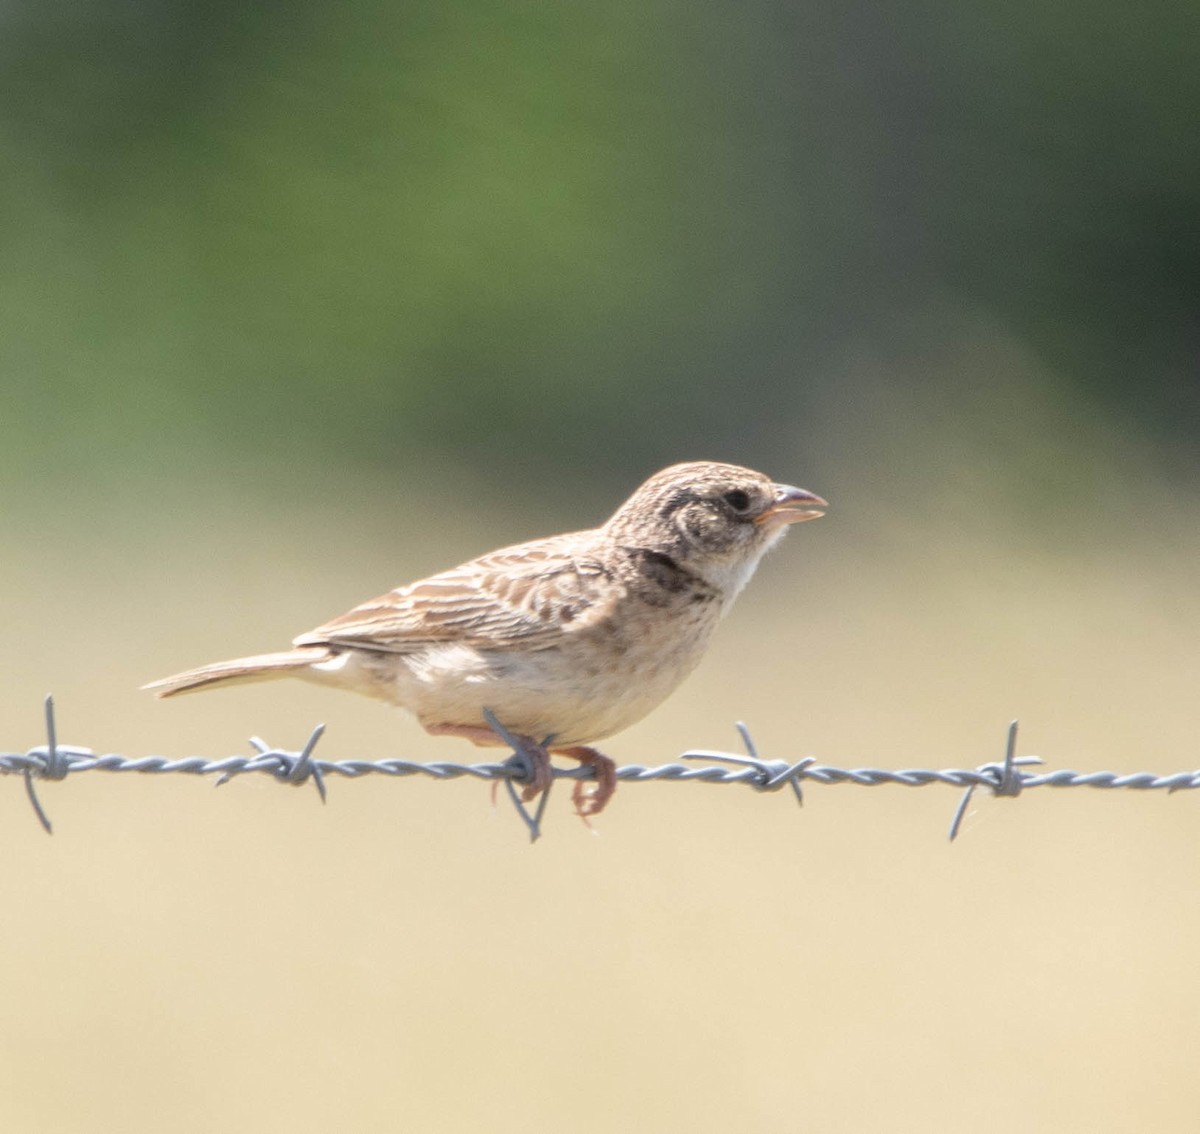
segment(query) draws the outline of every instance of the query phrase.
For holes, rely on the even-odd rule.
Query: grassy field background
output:
[[[1200,915],[1189,867],[1197,847],[1197,800],[1184,795],[1035,791],[1014,802],[978,797],[957,845],[945,842],[955,791],[810,787],[802,813],[787,796],[695,785],[624,785],[591,835],[556,797],[538,846],[478,782],[332,781],[329,802],[255,778],[216,790],[194,779],[87,776],[40,789],[57,831],[42,835],[15,779],[0,798],[6,834],[3,1113],[6,1129],[27,1131],[273,1129],[607,1130],[617,1127],[774,1130],[1190,1130],[1197,1100],[1188,1061],[1200,1034],[1200,999],[1192,973]],[[963,521],[950,490],[940,502],[914,491],[887,505],[796,465],[772,472],[812,485],[835,503],[828,518],[797,530],[765,564],[695,677],[659,713],[606,746],[621,762],[664,762],[689,747],[736,748],[733,720],[748,720],[765,754],[853,766],[966,767],[1001,756],[1006,720],[1022,717],[1021,750],[1064,768],[1171,771],[1196,765],[1196,510],[1125,451],[1067,540],[1020,503]],[[285,682],[157,703],[136,686],[176,667],[274,645],[361,597],[489,546],[561,526],[569,508],[497,510],[497,487],[459,477],[447,509],[417,506],[438,490],[408,472],[402,482],[308,484],[289,504],[217,481],[144,497],[150,519],[122,498],[110,514],[31,516],[3,560],[14,665],[3,691],[8,748],[39,743],[41,693],[56,691],[62,740],[129,754],[233,754],[252,733],[294,747],[318,719],[329,724],[324,756],[473,759],[469,746],[426,737],[397,710]]]

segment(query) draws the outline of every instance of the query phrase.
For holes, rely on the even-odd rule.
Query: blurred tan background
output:
[[[246,753],[249,734],[294,747],[325,720],[324,757],[476,759],[479,754],[370,701],[283,682],[155,703],[137,685],[192,664],[274,647],[365,597],[498,545],[600,521],[649,471],[678,459],[733,459],[821,493],[834,507],[770,556],[690,683],[650,719],[605,745],[619,762],[663,763],[689,747],[737,749],[734,720],[748,721],[765,755],[853,766],[966,767],[1001,756],[1007,720],[1022,718],[1021,751],[1063,768],[1169,771],[1196,767],[1200,707],[1200,383],[1197,379],[1197,16],[1193,6],[906,4],[537,5],[62,3],[0,8],[0,599],[9,647],[0,693],[8,752],[42,742],[40,697],[57,694],[61,740],[134,756]],[[269,782],[90,776],[40,788],[56,834],[39,830],[16,778],[2,785],[0,1129],[17,1132],[280,1130],[1194,1131],[1197,1107],[1200,798],[1075,790],[976,801],[955,846],[945,841],[954,791],[809,787],[806,802],[700,785],[625,785],[590,834],[558,791],[538,846],[478,782],[331,781],[329,804]]]

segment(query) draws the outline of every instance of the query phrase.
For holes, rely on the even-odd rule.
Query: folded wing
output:
[[[580,535],[553,538],[503,549],[408,586],[396,588],[295,639],[295,646],[327,645],[406,653],[450,641],[474,647],[545,649],[609,616],[625,589],[594,556],[580,553]]]

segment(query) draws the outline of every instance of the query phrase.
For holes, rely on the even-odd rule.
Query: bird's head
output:
[[[714,462],[693,462],[672,466],[652,476],[636,490],[607,523],[606,530],[619,544],[652,550],[667,555],[713,584],[731,600],[749,579],[762,555],[781,538],[790,524],[822,516],[827,501],[806,490],[776,483],[752,469]]]

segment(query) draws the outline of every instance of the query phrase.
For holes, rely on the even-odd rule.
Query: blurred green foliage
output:
[[[986,318],[1025,345],[1066,398],[1097,399],[1186,454],[1199,424],[1200,175],[1193,111],[1200,102],[1200,9],[1178,0],[1152,6],[947,3],[610,2],[582,5],[280,0],[256,5],[18,0],[0,11],[0,380],[3,399],[2,469],[18,475],[36,452],[70,468],[102,458],[158,467],[251,446],[277,459],[305,452],[373,465],[436,450],[536,470],[577,460],[594,469],[693,456],[736,457],[806,440],[833,401],[850,409],[870,393],[848,369],[827,366],[850,342],[868,341],[895,383],[920,384],[920,359],[941,349],[939,311]],[[991,380],[968,365],[962,383]]]

